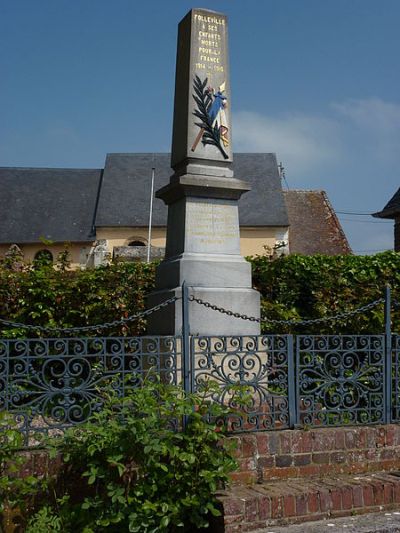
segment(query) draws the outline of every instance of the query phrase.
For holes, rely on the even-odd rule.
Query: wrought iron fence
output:
[[[94,411],[100,409],[104,400],[102,392],[107,385],[111,385],[120,397],[124,396],[126,386],[141,386],[150,368],[166,382],[178,385],[181,381],[182,364],[181,353],[181,339],[177,337],[135,337],[131,338],[100,337],[96,338],[66,338],[46,339],[0,340],[0,409],[12,414],[19,428],[31,442],[40,440],[40,434],[55,434],[72,425],[86,421]]]
[[[182,301],[183,327],[181,336],[135,337],[89,337],[17,339],[0,339],[0,409],[11,413],[29,445],[37,444],[41,434],[55,434],[72,425],[85,422],[94,410],[101,409],[104,400],[103,390],[110,382],[119,396],[124,397],[126,385],[140,387],[151,368],[164,382],[179,385],[189,392],[200,391],[205,381],[211,380],[215,385],[210,393],[210,400],[230,406],[232,413],[227,421],[230,431],[274,430],[301,427],[371,424],[400,422],[400,336],[392,334],[390,324],[390,294],[388,290],[385,298],[386,332],[381,335],[318,335],[192,336],[188,328],[187,312],[190,299],[187,288],[184,288]],[[244,407],[238,407],[234,389],[238,384],[248,390],[251,401]],[[226,312],[218,308],[209,312]]]

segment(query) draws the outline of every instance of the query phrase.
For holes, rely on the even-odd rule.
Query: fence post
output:
[[[389,284],[385,288],[384,308],[385,330],[385,402],[385,411],[384,415],[386,424],[391,423],[392,403],[392,344],[391,321],[391,290]]]
[[[296,397],[295,374],[294,347],[293,340],[293,335],[287,335],[287,346],[288,368],[288,398],[289,420],[289,426],[292,430],[298,422],[298,418]]]
[[[182,342],[183,384],[185,392],[192,392],[190,370],[191,372],[190,357],[190,335],[189,312],[189,290],[186,281],[183,281],[182,288]]]

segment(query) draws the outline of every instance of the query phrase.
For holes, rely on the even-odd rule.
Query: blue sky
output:
[[[399,42],[400,2],[396,0],[227,0],[193,4],[185,0],[0,0],[0,166],[102,167],[107,152],[140,152],[169,151],[171,141],[177,24],[191,7],[203,7],[227,13],[229,20],[234,151],[276,152],[285,167],[289,188],[326,190],[335,210],[366,213],[381,210],[399,186],[400,150],[400,95]],[[393,223],[364,216],[339,215],[354,251],[376,251],[393,247]]]

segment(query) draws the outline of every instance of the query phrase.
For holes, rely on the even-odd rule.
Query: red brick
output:
[[[258,498],[258,515],[259,519],[264,520],[268,520],[271,516],[271,499],[265,496],[262,496]]]
[[[227,499],[223,499],[223,504],[224,516],[239,515],[244,514],[245,508],[245,503],[242,499],[234,498],[225,498]]]
[[[308,453],[312,451],[312,436],[311,432],[307,431],[297,431],[292,437],[292,446],[291,451],[294,453]]]
[[[308,513],[315,513],[319,512],[319,500],[318,493],[316,492],[310,492],[307,499],[308,503]]]
[[[355,508],[359,507],[363,507],[364,503],[363,502],[363,491],[362,486],[358,485],[356,485],[352,487],[353,497],[353,505]]]
[[[301,495],[297,495],[296,498],[296,515],[299,516],[307,515],[307,497],[306,493]]]
[[[243,459],[238,459],[239,470],[245,472],[252,471],[256,469],[255,459],[251,458],[241,458]]]
[[[348,463],[362,463],[365,459],[365,450],[353,450],[346,453],[346,458]]]
[[[312,431],[313,447],[313,451],[319,451],[334,450],[336,445],[335,440],[335,433],[333,429],[329,428],[323,428],[325,429],[315,430]]]
[[[374,501],[375,505],[382,505],[384,502],[384,494],[383,485],[382,483],[377,481],[376,481],[371,482],[371,483],[373,490],[374,497]]]
[[[322,512],[330,511],[332,507],[332,502],[330,494],[328,491],[320,491],[319,496],[320,504],[320,508]]]
[[[241,525],[243,521],[243,517],[242,515],[232,516],[224,516],[224,533],[230,532],[229,533],[242,531],[241,530]]]
[[[292,495],[286,495],[285,494],[283,503],[284,507],[284,517],[288,517],[297,515],[296,514],[296,504],[295,497]]]
[[[384,490],[384,503],[386,504],[390,504],[394,502],[394,488],[392,484],[388,482],[386,484],[385,482],[383,486]]]
[[[279,453],[280,447],[280,441],[279,432],[273,432],[268,435],[268,450],[270,454],[275,454]]]
[[[257,451],[260,456],[267,455],[269,454],[269,435],[266,433],[259,432],[255,434],[256,439]]]
[[[292,465],[293,459],[292,455],[278,455],[277,457],[276,455],[275,461],[276,467],[288,467]]]
[[[247,522],[252,522],[256,520],[258,516],[258,510],[257,499],[255,498],[250,498],[245,500],[245,517]]]
[[[242,437],[242,454],[243,458],[253,457],[257,452],[257,446],[255,437],[252,435],[245,435],[243,436]]]
[[[365,427],[366,441],[366,447],[372,449],[376,448],[376,440],[378,432],[378,428],[374,427],[367,427],[366,429]]]
[[[381,428],[377,428],[376,437],[376,447],[384,447],[385,445],[385,428],[383,427],[379,427]]]
[[[396,482],[395,484],[394,482],[394,503],[399,503],[400,505],[400,483]]]
[[[338,489],[334,489],[330,491],[330,494],[332,502],[332,510],[337,511],[341,510],[342,508],[342,498],[341,491]]]
[[[318,465],[308,465],[301,468],[301,472],[302,476],[306,477],[310,477],[317,476],[321,475],[321,467]]]
[[[345,447],[345,434],[343,429],[339,428],[335,431],[335,449],[339,450],[343,450]]]
[[[366,484],[363,488],[363,498],[364,506],[366,507],[370,507],[374,505],[374,495],[372,486]]]
[[[236,472],[232,472],[229,476],[233,483],[238,484],[245,484],[243,485],[255,483],[257,480],[257,473],[256,471],[248,472],[242,472],[238,471]]]
[[[277,519],[283,517],[283,498],[280,496],[275,496],[271,498],[271,518]]]
[[[342,509],[350,509],[354,506],[353,505],[352,491],[350,487],[343,487],[341,493],[342,491]]]
[[[303,466],[307,465],[311,463],[311,454],[302,454],[300,455],[295,455],[294,458],[294,465],[297,466]]]
[[[298,467],[284,467],[276,468],[277,467],[263,470],[263,479],[286,479],[296,477],[298,477],[299,471]],[[304,467],[304,469],[311,467],[309,466]]]
[[[386,446],[393,446],[395,445],[395,441],[396,433],[395,428],[393,425],[389,425],[387,426],[386,427]]]
[[[331,463],[345,463],[346,459],[346,455],[345,452],[332,452],[330,455],[330,459]]]
[[[320,452],[322,453],[313,453],[312,456],[312,462],[318,464],[325,464],[329,463],[330,459],[330,457],[328,453]]]
[[[288,430],[290,431],[285,431],[280,433],[280,452],[283,454],[288,454],[292,452],[292,431]]]
[[[270,468],[274,466],[274,457],[272,456],[263,456],[265,457],[260,457],[257,462],[258,466],[261,468]]]
[[[392,448],[384,448],[386,449],[382,449],[380,456],[381,460],[390,460],[395,459],[399,457],[399,453],[396,449]]]
[[[356,435],[357,429],[353,428],[349,429],[344,430],[345,436],[345,444],[347,449],[353,449],[357,448],[356,441],[357,441],[357,437]]]
[[[400,445],[400,425],[392,425],[391,428],[393,428],[393,445],[396,446]]]

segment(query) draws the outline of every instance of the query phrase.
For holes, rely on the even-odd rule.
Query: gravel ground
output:
[[[343,518],[329,519],[322,521],[275,527],[271,526],[260,530],[255,531],[252,533],[332,533],[336,532],[357,533],[389,533],[400,532],[400,512],[396,511],[361,515],[357,516]]]

